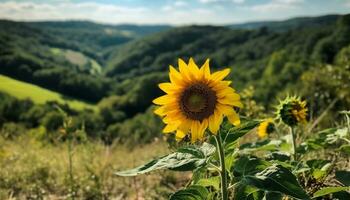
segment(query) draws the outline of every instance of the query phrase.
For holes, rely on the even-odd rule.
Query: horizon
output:
[[[61,22],[84,22],[98,24],[108,26],[161,26],[177,27],[184,26],[225,26],[238,25],[254,23],[259,23],[270,22],[274,23],[283,22],[295,19],[304,19],[309,18],[309,19],[321,17],[334,16],[339,16],[346,15],[350,14],[350,12],[348,13],[341,14],[335,13],[331,13],[322,15],[308,16],[307,15],[303,16],[299,16],[283,19],[278,19],[249,21],[239,22],[235,23],[219,24],[170,24],[148,24],[126,23],[117,23],[117,24],[95,21],[87,19],[73,19],[51,20],[17,20],[2,18],[0,18],[0,20],[17,22],[22,23],[40,23]]]
[[[308,0],[263,0],[261,1],[253,0],[167,0],[163,1],[159,0],[150,1],[140,0],[103,0],[99,1],[83,0],[52,0],[48,2],[41,0],[18,0],[14,1],[0,0],[0,19],[27,22],[60,21],[87,21],[101,24],[112,25],[169,25],[173,26],[192,25],[224,25],[241,24],[253,22],[280,21],[296,18],[313,17],[329,15],[343,15],[349,13],[350,5],[350,0],[337,0],[331,1],[322,0],[318,1]]]

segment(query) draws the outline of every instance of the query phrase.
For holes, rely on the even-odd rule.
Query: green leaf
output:
[[[339,149],[340,151],[348,155],[350,155],[350,145],[342,145]]]
[[[334,134],[331,134],[327,135],[326,142],[330,144],[332,144],[343,138],[346,138],[348,132],[348,128],[347,127],[345,128],[340,128],[335,131]]]
[[[279,192],[293,197],[299,199],[309,199],[309,196],[307,194],[299,184],[296,179],[296,178],[288,169],[283,167],[279,165],[273,165],[254,175],[248,175],[244,177],[244,181],[248,184],[256,187],[263,190],[275,192]]]
[[[350,186],[350,171],[336,171],[335,174],[336,179],[346,186]]]
[[[187,188],[180,190],[176,192],[170,196],[170,200],[206,200],[209,194],[208,190],[204,187],[199,185],[192,185]]]
[[[337,128],[330,128],[318,132],[312,135],[316,137],[310,138],[308,139],[304,142],[297,148],[297,152],[300,153],[305,153],[310,151],[317,150],[329,147],[330,145],[327,141],[327,139],[337,131]]]
[[[213,177],[202,179],[200,179],[197,183],[197,184],[202,186],[207,187],[211,186],[212,187],[216,190],[220,190],[220,178],[219,176],[215,176]]]
[[[350,193],[345,191],[341,191],[339,192],[333,193],[332,196],[333,199],[344,200],[349,200],[350,198]]]
[[[350,189],[350,187],[326,187],[324,188],[323,188],[314,193],[313,199],[314,198],[321,197],[326,195],[342,191],[345,191]]]
[[[281,152],[273,152],[269,154],[267,154],[266,159],[269,160],[275,160],[283,162],[290,160],[290,155],[289,153]]]
[[[244,157],[240,157],[235,163],[233,168],[235,176],[242,176],[254,174],[263,170],[271,164],[259,158],[252,157],[242,156]]]
[[[269,139],[265,140],[251,143],[247,143],[240,146],[240,150],[243,150],[243,152],[248,154],[249,153],[259,151],[275,151],[279,150],[280,145],[283,143],[281,140],[270,140]]]
[[[269,191],[265,193],[265,195],[264,200],[281,200],[283,196],[282,197],[281,193],[275,192],[269,192]]]
[[[314,160],[309,160],[305,163],[310,167],[311,171],[313,177],[318,180],[323,178],[327,176],[329,173],[333,165],[330,161],[326,160],[316,159],[312,159]]]
[[[232,199],[243,200],[261,200],[264,196],[264,192],[255,187],[250,186],[242,183],[240,183],[236,185],[234,193],[234,198]]]
[[[234,142],[238,139],[246,134],[256,127],[258,126],[259,122],[257,121],[249,121],[242,123],[240,126],[232,128],[227,131],[222,131],[222,132],[221,136],[224,142],[225,143],[229,144]]]
[[[146,164],[136,168],[129,170],[114,173],[120,176],[135,176],[141,174],[147,173],[155,170],[164,169],[168,169],[178,171],[190,171],[202,167],[208,163],[209,157],[216,151],[215,146],[205,143],[200,147],[195,146],[191,146],[180,148],[175,152],[157,159],[153,160]]]

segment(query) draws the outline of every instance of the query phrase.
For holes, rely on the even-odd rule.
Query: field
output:
[[[97,63],[96,60],[93,59],[88,57],[82,53],[76,51],[57,48],[51,48],[50,50],[54,55],[63,57],[65,59],[73,64],[77,65],[81,68],[83,69],[87,69],[91,74],[100,74],[102,71],[100,64]]]
[[[56,101],[60,103],[67,103],[71,107],[78,110],[89,109],[97,109],[94,105],[81,101],[66,97],[56,92],[51,91],[32,84],[19,81],[3,75],[0,75],[0,91],[7,93],[15,97],[20,99],[24,99],[29,98],[35,103],[39,104],[43,104],[49,101]]]
[[[124,178],[113,175],[116,170],[120,170],[132,167],[154,157],[169,152],[166,143],[162,141],[155,142],[151,144],[137,147],[132,150],[125,146],[117,144],[109,146],[96,142],[87,142],[83,144],[74,144],[72,151],[72,167],[70,172],[69,154],[68,151],[68,143],[63,143],[51,144],[39,142],[28,137],[25,137],[10,141],[0,138],[0,199],[9,199],[13,198],[26,199],[66,199],[73,196],[79,197],[85,199],[105,199],[112,196],[118,199],[136,199],[143,196],[154,197],[166,196],[178,188],[181,180],[186,181],[184,175],[166,172],[152,173],[151,175],[134,178]]]

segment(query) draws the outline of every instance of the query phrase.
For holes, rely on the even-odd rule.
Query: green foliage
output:
[[[350,187],[325,187],[327,188],[322,188],[322,189],[314,193],[313,199],[314,198],[320,197],[324,196],[334,193],[342,191],[346,191],[350,189]]]
[[[279,165],[273,165],[269,167],[258,173],[253,176],[247,176],[243,175],[243,178],[246,183],[254,186],[258,188],[263,190],[275,192],[279,192],[293,197],[299,199],[310,199],[306,193],[297,181],[295,176],[287,169]]]
[[[119,172],[114,173],[120,176],[133,176],[150,172],[154,170],[164,169],[168,169],[178,171],[191,171],[198,168],[203,167],[207,164],[209,157],[215,152],[215,148],[212,144],[205,143],[199,147],[195,146],[191,146],[179,148],[176,152],[152,161],[144,165],[137,168],[125,171]]]
[[[317,139],[307,139],[299,149],[302,159],[298,157],[292,158],[288,152],[289,148],[284,147],[291,142],[283,138],[271,140],[267,139],[262,141],[246,143],[239,146],[237,145],[244,136],[254,131],[259,122],[247,119],[237,128],[224,122],[220,130],[220,135],[216,136],[222,138],[224,146],[217,145],[217,148],[224,148],[226,173],[228,176],[228,184],[229,198],[258,200],[263,199],[280,200],[287,196],[297,199],[305,199],[316,198],[330,195],[336,198],[342,198],[348,196],[348,180],[347,182],[348,171],[336,171],[335,178],[343,185],[333,186],[325,183],[333,176],[333,170],[337,163],[322,158],[318,159],[310,159],[307,154],[312,152],[313,149],[336,149],[344,143],[346,144],[350,141],[347,128],[342,127],[322,130],[316,136]],[[222,176],[219,159],[220,155],[218,151],[214,154],[215,150],[213,146],[208,143],[204,143],[203,146],[210,145],[210,153],[200,153],[199,148],[195,146],[184,146],[179,148],[174,152],[134,169],[122,172],[115,173],[120,176],[134,176],[159,169],[167,169],[183,171],[191,170],[193,173],[191,184],[173,194],[171,198],[180,199],[222,199],[221,191],[222,187]],[[205,197],[201,196],[198,186],[206,190]],[[212,144],[213,136],[207,139]]]
[[[198,185],[191,185],[191,186],[182,190],[180,190],[171,195],[170,200],[204,200],[209,199],[208,197],[209,193],[206,188]]]

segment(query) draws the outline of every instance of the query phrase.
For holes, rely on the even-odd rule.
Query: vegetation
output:
[[[114,171],[133,166],[153,157],[167,152],[167,146],[163,141],[153,142],[142,147],[138,147],[131,151],[124,145],[117,144],[106,146],[98,142],[87,141],[84,143],[74,143],[73,152],[72,175],[73,173],[73,189],[68,187],[71,183],[69,178],[68,167],[68,154],[67,143],[58,142],[53,144],[38,141],[28,136],[20,137],[15,140],[5,140],[0,137],[0,199],[7,199],[15,198],[22,199],[68,199],[72,197],[79,199],[107,199],[114,197],[122,199],[131,198],[139,198],[146,195],[149,198],[165,198],[172,192],[187,180],[186,176],[176,173],[163,172],[137,178],[133,179],[117,178],[112,175]],[[125,155],[135,159],[125,159]]]
[[[39,87],[35,85],[16,80],[2,75],[0,75],[0,80],[1,84],[0,86],[0,90],[10,95],[19,99],[31,99],[34,103],[39,104],[43,104],[49,101],[55,101],[62,104],[66,103],[72,108],[77,110],[92,109],[96,109],[93,104],[88,104],[84,102],[72,99],[70,101],[68,97],[63,96],[59,93],[55,92]]]
[[[168,64],[175,65],[179,57],[187,61],[192,56],[199,64],[210,58],[213,71],[226,67],[231,68],[231,75],[227,79],[233,81],[233,86],[241,96],[244,107],[239,112],[243,122],[242,133],[238,128],[229,127],[221,134],[236,135],[238,130],[242,138],[224,142],[225,151],[232,160],[228,159],[229,181],[243,180],[241,163],[266,172],[276,163],[283,166],[283,170],[288,169],[287,175],[298,181],[300,193],[319,199],[331,198],[329,191],[341,191],[337,186],[348,187],[347,183],[338,176],[347,170],[349,132],[344,131],[347,125],[342,111],[350,109],[350,15],[331,16],[295,19],[274,23],[247,24],[238,27],[200,26],[171,27],[165,26],[102,25],[88,22],[17,22],[0,20],[0,163],[0,199],[13,198],[26,199],[69,198],[88,199],[131,198],[144,197],[165,199],[178,190],[185,192],[199,189],[219,198],[218,172],[205,169],[196,170],[192,173],[155,172],[150,175],[133,178],[119,178],[111,176],[114,172],[134,167],[155,156],[167,154],[167,142],[173,152],[187,147],[187,143],[177,143],[171,134],[163,136],[161,119],[154,115],[152,100],[164,93],[157,87],[159,83],[168,81]],[[245,129],[245,125],[272,117],[279,99],[297,94],[307,101],[309,113],[308,123],[295,129],[300,165],[282,153],[290,153],[289,131],[285,125],[275,124],[278,131],[261,140],[255,135],[257,123]],[[241,184],[232,186],[230,192],[235,186],[239,194],[248,195],[251,200],[264,196],[274,196],[277,192],[298,198],[284,191],[260,187],[265,183],[253,178],[253,183],[243,188]],[[217,154],[212,153],[208,162],[219,166]],[[215,140],[208,138],[205,145],[215,145]],[[77,135],[71,137],[66,135],[68,129]],[[199,144],[189,147],[196,151],[201,148]],[[256,178],[257,174],[252,170],[248,174]],[[323,192],[322,187],[333,187]]]

